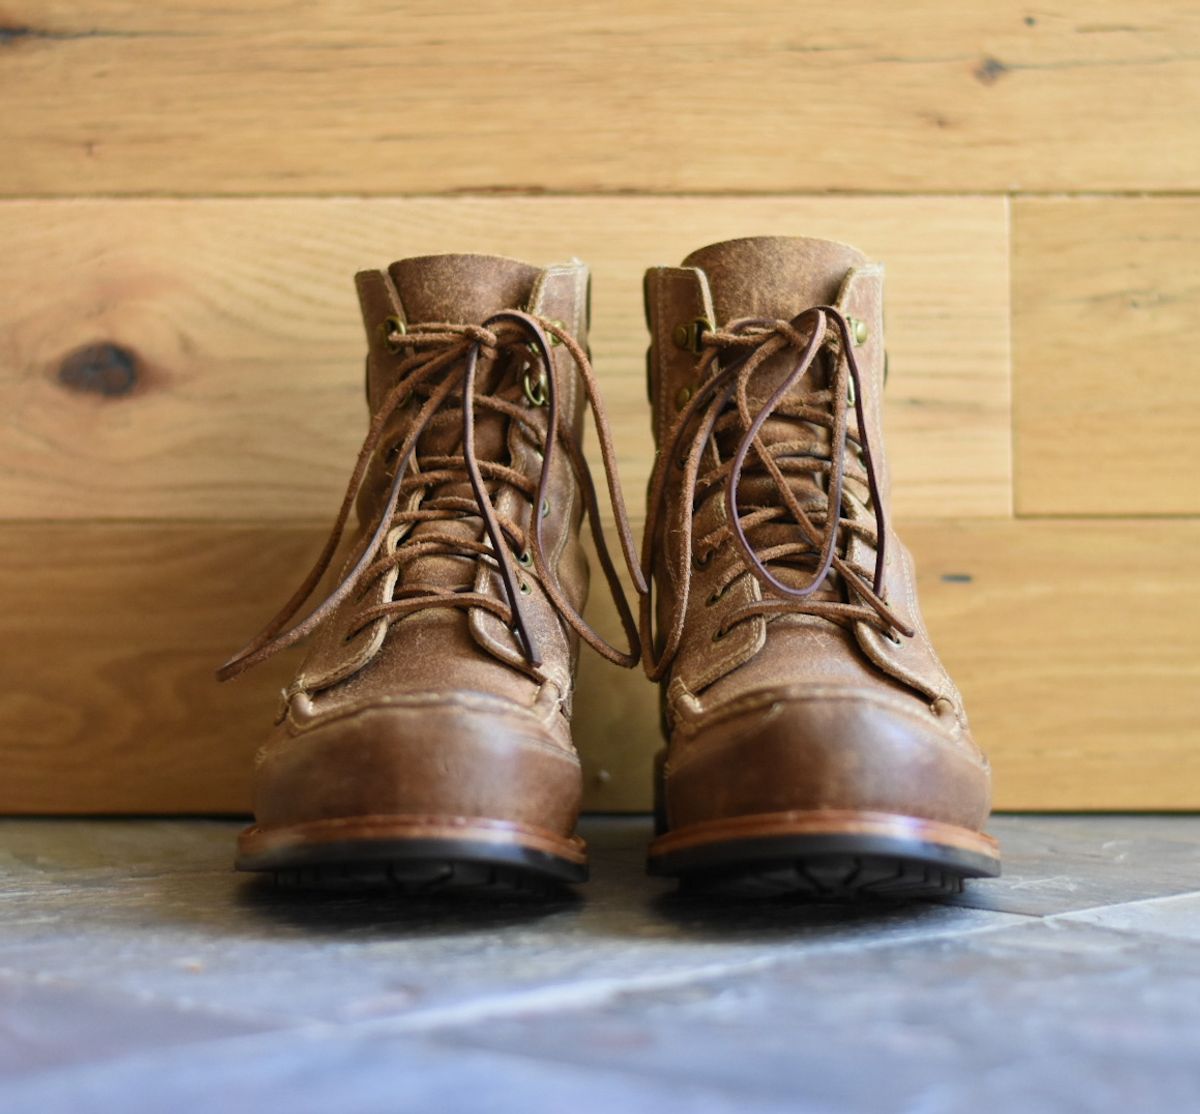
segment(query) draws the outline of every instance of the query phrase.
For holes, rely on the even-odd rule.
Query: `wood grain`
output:
[[[1195,809],[1200,806],[1200,591],[1192,577],[1195,550],[1200,543],[1200,521],[1066,520],[908,524],[903,533],[918,559],[919,586],[930,631],[943,659],[963,690],[975,733],[993,759],[998,807],[1028,809]]]
[[[299,665],[295,653],[270,662],[248,680],[217,686],[213,669],[270,618],[269,607],[286,599],[304,560],[312,557],[314,530],[281,525],[272,529],[194,526],[5,524],[0,530],[0,696],[0,812],[155,813],[247,810],[249,765],[273,719],[279,693]]]
[[[1011,502],[1007,241],[1005,202],[986,198],[461,198],[443,199],[44,201],[0,203],[0,279],[8,293],[0,308],[0,518],[322,519],[336,508],[366,423],[361,374],[364,342],[351,282],[352,272],[405,255],[457,250],[491,251],[546,262],[577,255],[595,267],[593,352],[613,421],[627,492],[643,491],[650,464],[641,279],[645,266],[676,261],[699,244],[747,233],[805,234],[850,240],[887,263],[889,312],[888,436],[900,511],[925,516],[1005,515]]]
[[[202,0],[152,6],[132,0],[9,0],[0,25],[0,146],[19,155],[0,163],[0,192],[6,195],[324,193],[405,193],[487,189],[573,191],[826,191],[1178,190],[1196,187],[1200,173],[1194,123],[1200,107],[1200,10],[1169,0],[1095,0],[1046,8],[1008,0],[985,4],[859,0],[837,8],[775,0],[746,5],[706,5],[701,19],[691,3],[455,4],[345,0],[334,5],[287,0],[238,5]]]
[[[1016,446],[1016,507],[1020,514],[1175,515],[1200,513],[1200,492],[1195,481],[1200,459],[1196,421],[1200,400],[1200,197],[1096,199],[1019,199],[1014,204],[1013,253],[1014,419]]]
[[[265,732],[294,660],[276,663],[224,687],[212,682],[212,668],[283,600],[322,531],[297,524],[9,524],[0,528],[0,757],[0,812],[137,812],[244,810],[252,752]],[[934,639],[967,699],[973,725],[996,768],[998,806],[1008,808],[1200,808],[1200,592],[1188,582],[1191,554],[1200,541],[1197,521],[922,521],[908,522],[902,532],[918,558],[923,602]],[[659,744],[656,690],[638,674],[621,672],[585,654],[579,680],[576,736],[584,758],[590,809],[647,808],[650,758]],[[603,605],[592,616],[602,627],[614,625]]]

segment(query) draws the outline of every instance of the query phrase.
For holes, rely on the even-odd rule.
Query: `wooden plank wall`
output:
[[[593,350],[615,423],[626,490],[637,500],[649,469],[641,270],[726,236],[773,233],[844,238],[887,263],[890,376],[887,416],[902,531],[918,558],[927,619],[997,768],[998,804],[1014,809],[1193,808],[1200,806],[1200,589],[1196,588],[1200,451],[1200,9],[1184,3],[885,3],[716,5],[671,3],[483,4],[181,0],[153,6],[126,0],[6,0],[0,13],[0,551],[0,811],[212,811],[245,809],[249,761],[294,658],[218,689],[210,669],[288,594],[331,517],[364,427],[360,332],[350,280],[353,270],[428,251],[495,251],[546,263],[576,254],[595,268]],[[584,659],[577,722],[594,809],[644,808],[657,729],[655,691],[639,677]]]

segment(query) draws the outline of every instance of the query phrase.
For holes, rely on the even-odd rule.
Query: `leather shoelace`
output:
[[[638,630],[604,538],[596,490],[588,466],[559,408],[560,385],[547,334],[566,348],[582,381],[596,428],[615,522],[625,559],[639,594],[644,590],[617,474],[612,438],[589,359],[575,339],[558,324],[524,312],[502,310],[479,326],[439,323],[414,324],[388,341],[411,353],[396,366],[397,381],[374,413],[329,539],[295,594],[264,630],[219,669],[216,676],[225,681],[302,639],[326,620],[353,592],[362,597],[380,577],[422,556],[460,556],[498,568],[504,601],[479,592],[418,583],[401,585],[386,602],[361,610],[353,619],[347,639],[381,618],[390,622],[429,608],[482,609],[512,629],[528,665],[534,669],[543,661],[521,604],[522,588],[514,568],[509,546],[535,569],[542,587],[558,612],[583,640],[609,660],[630,667],[640,660]],[[583,501],[598,555],[629,642],[627,652],[608,643],[579,614],[546,564],[541,525],[549,505],[547,492],[555,450],[560,445],[567,454]],[[304,619],[289,625],[328,571],[370,465],[400,408],[419,402],[416,414],[403,427],[403,438],[387,455],[395,464],[386,498],[341,581]],[[521,425],[540,445],[543,460],[537,480],[503,463],[478,458],[475,445],[475,411],[484,409]],[[403,537],[390,553],[385,543],[393,529],[481,517],[488,542],[428,531],[417,538]],[[461,419],[461,455],[419,454],[418,441],[430,427],[455,420],[456,410]],[[497,514],[487,482],[517,490],[531,503],[530,530]],[[536,409],[499,396],[500,382],[522,376],[526,398],[546,411],[545,430],[530,419]],[[409,509],[399,510],[402,497],[466,479],[474,497],[422,496]],[[499,377],[486,392],[477,389],[480,360],[488,361]],[[535,390],[530,390],[532,373],[538,374]]]
[[[703,567],[731,540],[741,556],[720,579],[710,602],[716,602],[738,578],[750,572],[768,597],[733,608],[716,632],[722,638],[733,626],[761,615],[769,619],[787,613],[811,614],[845,625],[864,620],[890,636],[891,630],[912,638],[914,631],[890,609],[882,596],[887,524],[867,432],[860,374],[847,321],[837,309],[819,305],[787,320],[744,318],[702,335],[704,350],[696,369],[701,384],[681,413],[660,454],[652,477],[643,552],[643,576],[649,588],[640,599],[644,665],[651,679],[661,679],[669,669],[682,640],[694,567]],[[655,653],[653,586],[655,546],[669,538],[679,539],[671,561],[674,596],[660,652]],[[754,413],[749,390],[757,370],[771,358],[790,349],[798,353],[797,363]],[[781,440],[759,436],[765,423],[774,416],[823,427],[830,432],[827,455],[809,438]],[[698,503],[723,483],[726,522],[693,542],[693,519]],[[771,482],[772,497],[743,515],[739,498],[745,472],[752,466]],[[875,526],[844,515],[848,476],[867,484]],[[833,356],[828,389],[796,390],[824,349]],[[874,570],[862,569],[845,558],[846,539],[855,533],[876,549]],[[799,528],[799,539],[756,546],[753,538],[788,521]],[[816,483],[806,490],[810,505],[801,504],[787,473],[826,476],[824,494]],[[797,586],[783,582],[768,566],[816,566],[807,581]],[[665,507],[669,471],[676,466],[682,470],[681,490],[672,508]],[[815,598],[834,571],[841,579],[846,598]],[[736,448],[722,460],[718,439],[737,435]],[[849,427],[849,405],[854,407],[857,428]],[[711,467],[699,474],[707,453]]]

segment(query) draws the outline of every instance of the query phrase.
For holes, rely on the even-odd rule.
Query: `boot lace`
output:
[[[580,637],[608,660],[631,668],[641,657],[637,627],[604,537],[596,490],[588,465],[558,404],[563,387],[549,347],[552,343],[564,345],[581,380],[596,429],[615,522],[625,561],[639,594],[644,590],[618,477],[611,433],[588,356],[561,324],[516,310],[495,313],[480,326],[440,323],[393,326],[388,346],[410,352],[396,367],[397,381],[373,415],[332,530],[317,560],[290,600],[262,631],[216,672],[225,681],[305,638],[353,595],[363,598],[380,578],[425,556],[456,556],[487,564],[499,571],[503,600],[474,590],[400,580],[390,599],[354,613],[346,639],[382,618],[390,624],[408,615],[432,608],[480,609],[494,615],[512,631],[530,668],[541,666],[542,654],[532,635],[521,597],[530,590],[514,570],[513,561],[535,569],[543,589],[559,614]],[[579,488],[598,556],[629,643],[628,650],[611,645],[582,618],[548,566],[542,536],[552,465],[559,446],[566,453]],[[326,575],[375,454],[400,424],[402,436],[384,451],[394,464],[386,498],[352,554],[340,582],[301,620],[292,622]],[[478,458],[475,443],[475,416],[485,410],[519,424],[539,448],[543,459],[537,479],[502,462]],[[458,452],[427,452],[417,448],[423,432],[460,422],[462,443]],[[493,500],[503,486],[517,490],[532,506],[529,529],[496,511]],[[487,540],[472,540],[428,526],[412,537],[415,525],[481,518]],[[466,479],[472,498],[437,493],[439,488]],[[530,406],[501,396],[506,383],[513,395],[518,381]],[[485,391],[479,388],[481,363],[492,380]],[[410,420],[395,420],[405,407],[417,410]],[[399,528],[402,541],[390,547],[387,539]],[[532,417],[545,407],[544,425]]]
[[[713,591],[713,603],[747,572],[760,583],[765,597],[730,609],[716,631],[718,639],[738,624],[763,615],[768,621],[785,614],[812,614],[845,626],[864,621],[890,637],[915,634],[882,597],[888,526],[867,431],[861,377],[847,320],[836,308],[817,305],[790,319],[742,318],[702,335],[703,352],[695,369],[702,384],[683,409],[660,454],[652,475],[641,565],[647,590],[641,597],[642,660],[651,680],[661,679],[671,667],[683,637],[694,568],[703,568],[731,541],[741,559],[732,561]],[[675,597],[660,631],[662,649],[657,652],[654,613],[655,551],[670,538],[675,544],[667,560]],[[755,411],[749,391],[760,368],[773,357],[790,350],[798,354],[795,366]],[[725,521],[704,536],[693,538],[693,520],[699,506],[723,486]],[[866,484],[874,523],[854,515],[847,478]],[[867,569],[847,559],[848,540],[856,534],[875,550],[874,569]],[[797,390],[823,352],[829,353],[829,386]],[[760,432],[771,417],[789,419],[796,438],[764,438]],[[800,583],[784,582],[770,566],[812,572]],[[668,476],[674,467],[683,473],[677,498],[667,507]],[[743,510],[742,486],[749,478],[758,479],[753,506]],[[829,431],[827,446],[812,435],[813,426]],[[794,486],[789,477],[811,477],[810,482]],[[779,526],[793,525],[781,542]],[[857,425],[848,423],[852,406]],[[830,579],[837,573],[840,589]]]

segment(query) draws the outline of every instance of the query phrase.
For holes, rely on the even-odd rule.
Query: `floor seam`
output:
[[[842,951],[858,952],[955,939],[1024,927],[1029,921],[1023,917],[1020,921],[944,930],[884,941],[850,941],[800,948],[786,954],[774,954],[638,977],[592,979],[522,991],[469,1002],[463,1002],[387,1017],[347,1023],[346,1027],[353,1031],[431,1033],[485,1021],[527,1014],[546,1016],[604,1004],[622,996],[693,985],[732,975],[758,973],[815,955],[827,955]]]
[[[1122,909],[1136,909],[1149,906],[1160,906],[1170,902],[1192,898],[1200,898],[1200,890],[1189,890],[1174,894],[1167,894],[1114,903],[1064,911],[1047,915],[1044,919],[1054,922],[1070,921],[1083,915],[1100,913]],[[1117,930],[1129,933],[1142,931],[1153,933],[1152,929],[1140,930]],[[1174,936],[1178,939],[1187,939],[1189,938]]]

